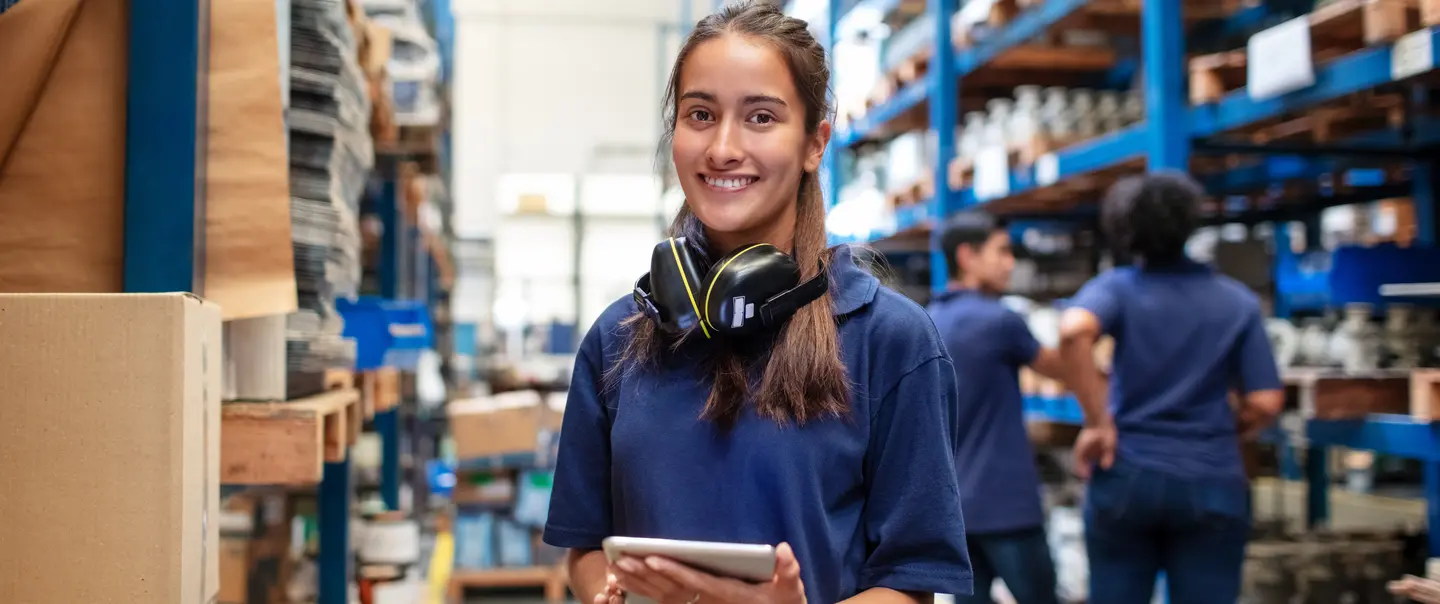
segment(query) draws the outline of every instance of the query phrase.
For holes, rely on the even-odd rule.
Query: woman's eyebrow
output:
[[[742,102],[747,105],[765,103],[771,103],[783,106],[789,106],[784,100],[776,96],[770,95],[759,94],[757,95],[748,95],[743,98]],[[678,100],[696,99],[713,103],[718,102],[716,95],[708,92],[700,91],[687,91],[680,96]]]
[[[788,106],[786,102],[779,97],[768,95],[749,95],[744,98],[744,104],[751,104],[770,103],[782,106]]]

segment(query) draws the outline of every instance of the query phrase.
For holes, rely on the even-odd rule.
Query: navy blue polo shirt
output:
[[[1071,303],[1092,312],[1116,342],[1108,402],[1118,430],[1117,455],[1128,462],[1191,478],[1245,478],[1234,414],[1229,406],[1228,393],[1233,388],[1243,393],[1283,388],[1265,329],[1258,298],[1242,284],[1198,263],[1187,262],[1177,266],[1151,269],[1123,267],[1100,274],[1084,286]]]
[[[1021,316],[1003,305],[997,298],[972,290],[955,290],[940,295],[929,305],[929,312],[952,357],[959,385],[958,444],[957,459],[965,461],[957,466],[967,530],[972,534],[996,533],[1044,526],[1040,480],[1025,424],[1023,403],[1018,381],[1019,369],[1032,363],[1041,348]]]
[[[955,471],[956,386],[954,369],[929,318],[917,304],[883,287],[839,248],[832,269],[832,294],[838,318],[841,353],[852,384],[852,413],[849,417],[784,426],[746,411],[728,433],[699,418],[713,381],[696,367],[706,348],[699,338],[653,368],[636,369],[610,389],[602,389],[601,374],[615,363],[624,339],[620,322],[636,310],[628,297],[608,307],[581,343],[562,427],[551,508],[543,540],[556,547],[597,550],[610,535],[775,544],[788,541],[797,553],[809,602],[835,603],[874,587],[929,593],[970,593],[972,582]]]

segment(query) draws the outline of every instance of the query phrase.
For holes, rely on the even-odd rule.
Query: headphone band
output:
[[[758,311],[763,325],[771,329],[790,317],[801,308],[823,296],[828,290],[829,283],[827,271],[822,261],[819,271],[816,276],[767,300]]]

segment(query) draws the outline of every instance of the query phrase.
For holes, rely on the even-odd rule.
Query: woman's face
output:
[[[822,123],[815,134],[805,133],[806,111],[782,54],[762,43],[742,35],[726,34],[696,46],[685,61],[678,80],[676,125],[672,147],[673,160],[689,207],[706,227],[708,236],[721,253],[749,243],[767,242],[788,250],[792,242],[797,210],[797,193],[802,173],[817,171],[829,133],[829,123]]]

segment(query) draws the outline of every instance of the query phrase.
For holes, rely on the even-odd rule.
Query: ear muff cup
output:
[[[703,304],[703,324],[712,332],[732,336],[750,335],[760,330],[768,318],[761,317],[761,311],[770,300],[796,286],[801,278],[800,267],[790,256],[770,244],[757,244],[739,249],[717,261],[706,277],[706,287]],[[779,320],[789,317],[772,317]]]
[[[649,278],[649,294],[658,311],[658,321],[663,329],[674,332],[687,330],[699,324],[706,337],[710,336],[709,329],[701,322],[702,312],[701,300],[703,279],[685,240],[685,237],[668,239],[657,244],[652,253],[652,263]]]

